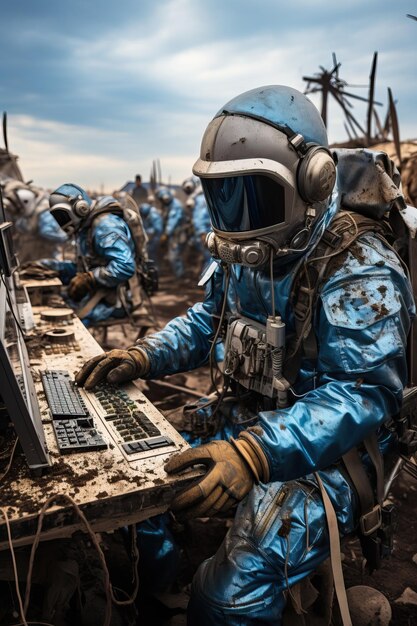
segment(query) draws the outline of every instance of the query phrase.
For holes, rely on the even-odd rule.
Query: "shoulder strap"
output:
[[[101,217],[107,214],[117,215],[124,218],[124,212],[122,207],[118,202],[114,201],[114,203],[109,203],[103,206],[98,206],[94,208],[89,215],[84,225],[83,224],[83,229],[88,228],[87,243],[89,250],[94,251],[93,242],[93,225],[96,220]]]
[[[318,485],[323,502],[328,530],[329,538],[329,544],[331,564],[334,586],[339,607],[341,620],[343,626],[352,626],[343,573],[341,556],[339,531],[336,513],[318,472],[315,472],[314,475]]]
[[[90,227],[96,218],[101,215],[108,214],[112,214],[119,215],[123,217],[123,209],[119,202],[118,203],[115,199],[114,202],[103,204],[99,203],[95,205],[93,209],[90,213],[85,223],[84,227]]]

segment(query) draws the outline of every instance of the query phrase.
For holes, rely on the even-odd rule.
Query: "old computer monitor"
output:
[[[29,365],[29,359],[23,336],[19,326],[13,288],[12,279],[6,277],[2,274],[0,282],[0,396],[7,410],[8,416],[13,424],[29,466],[33,470],[39,470],[50,465],[50,460],[46,444],[39,406]]]
[[[13,229],[14,227],[12,222],[6,221],[6,216],[3,201],[2,190],[0,184],[0,270],[4,276],[11,276],[16,268],[17,270],[18,262],[13,245]]]
[[[17,268],[18,266],[18,261],[13,249],[13,224],[10,222],[0,223],[0,271],[2,271],[4,276],[10,277]]]

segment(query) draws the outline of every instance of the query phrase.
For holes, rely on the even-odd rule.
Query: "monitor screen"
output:
[[[29,358],[22,334],[18,325],[17,308],[15,302],[12,280],[3,276],[0,282],[0,395],[7,409],[9,417],[13,424],[30,468],[37,469],[48,466],[50,462],[46,445],[39,405],[29,364]]]
[[[18,262],[13,247],[13,224],[6,221],[6,214],[3,199],[1,181],[0,184],[0,268],[6,276],[10,276],[12,272],[16,269]]]
[[[18,266],[18,261],[14,251],[13,238],[12,234],[13,224],[10,222],[0,223],[0,271],[2,271],[5,276],[11,276],[13,272]]]
[[[2,185],[2,181],[0,176],[0,223],[6,221],[6,216],[3,199]]]

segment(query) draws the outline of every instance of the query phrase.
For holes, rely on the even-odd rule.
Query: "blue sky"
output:
[[[380,115],[385,116],[388,85],[393,90],[403,138],[417,138],[416,92],[417,22],[406,17],[407,12],[417,16],[417,0],[351,0],[347,2],[320,0],[131,0],[17,0],[1,3],[0,74],[0,109],[8,112],[9,146],[19,157],[24,177],[50,189],[68,181],[111,192],[139,172],[147,181],[153,159],[160,158],[164,179],[179,183],[191,173],[206,125],[220,107],[237,94],[264,84],[287,84],[304,92],[303,75],[313,75],[321,66],[331,69],[333,51],[341,63],[340,77],[350,84],[367,85],[374,51],[379,51],[376,96],[383,104]],[[330,101],[329,137],[332,142],[346,139],[341,110]],[[365,106],[356,103],[353,112],[360,122],[365,122]],[[356,94],[366,96],[367,88],[351,88]],[[312,99],[320,107],[319,98]]]

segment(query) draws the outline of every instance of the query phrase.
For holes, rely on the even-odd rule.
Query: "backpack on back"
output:
[[[128,227],[135,247],[136,273],[128,280],[129,296],[125,285],[119,286],[118,293],[126,313],[133,321],[144,318],[144,292],[148,297],[154,294],[158,288],[158,274],[153,262],[148,259],[147,250],[147,244],[148,240],[137,204],[127,193],[118,199],[112,196],[103,196],[96,201],[83,227],[88,229],[88,248],[93,251],[93,222],[99,217],[106,214],[120,215]],[[87,304],[81,318],[88,314],[90,308]],[[153,318],[152,312],[146,311],[145,317]]]
[[[322,285],[334,272],[341,263],[342,256],[346,255],[360,237],[368,233],[373,233],[395,251],[409,275],[415,301],[417,302],[417,208],[407,205],[401,190],[400,176],[396,167],[386,154],[364,149],[343,149],[334,151],[338,166],[339,201],[340,209],[322,236],[312,256],[308,258],[300,269],[294,283],[292,298],[296,323],[296,344],[292,349],[293,353],[303,350],[312,356],[315,350],[312,326],[312,318],[316,302]],[[416,334],[416,318],[412,325],[408,341],[408,357],[409,387],[417,385],[417,360],[414,356],[412,348]],[[298,365],[286,363],[291,370],[290,378],[294,378]]]

